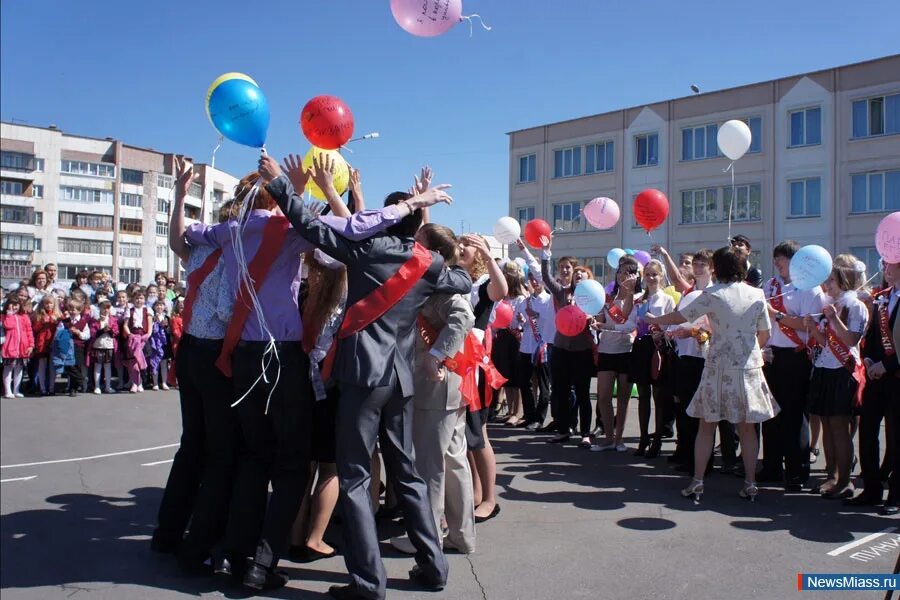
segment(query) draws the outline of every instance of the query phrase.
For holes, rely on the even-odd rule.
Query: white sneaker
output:
[[[144,392],[144,389],[142,385],[139,385],[137,389],[138,392]]]
[[[617,452],[624,453],[622,452],[627,452],[628,449],[624,443],[619,443],[615,448]]]
[[[390,544],[397,550],[405,554],[412,555],[416,555],[416,549],[407,536],[400,537],[392,537],[390,540]]]
[[[18,392],[13,395],[17,398],[23,398],[25,397],[24,394]]]
[[[449,539],[449,537],[443,537],[443,547],[444,551],[457,552],[463,554],[472,554],[475,552],[474,548],[466,548],[462,546],[464,545],[452,543]]]
[[[597,444],[593,444],[590,448],[590,451],[595,452],[599,452],[615,450],[616,446],[615,442],[602,442]]]
[[[167,391],[171,388],[166,384],[162,384],[160,387],[161,390]]]
[[[15,395],[11,394],[5,394],[4,397],[6,399],[15,399]]]
[[[97,388],[94,388],[93,392],[95,395],[99,395],[101,394],[101,390],[99,387],[95,387]]]
[[[153,391],[158,391],[160,389],[158,385],[154,385],[152,388]]]

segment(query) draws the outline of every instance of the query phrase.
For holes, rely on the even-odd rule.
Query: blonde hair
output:
[[[304,254],[303,259],[308,268],[307,283],[307,296],[303,305],[302,319],[304,328],[314,332],[317,338],[328,319],[341,302],[347,287],[346,272],[346,267],[342,266],[337,269],[331,269],[320,264],[314,257],[314,253],[311,251]]]
[[[523,296],[527,294],[527,288],[525,284],[524,272],[516,262],[509,261],[503,266],[502,271],[506,280],[508,288],[508,296],[513,297]]]
[[[471,265],[468,271],[471,278],[474,281],[486,274],[488,270],[486,259],[482,256],[480,252],[476,252]],[[483,240],[487,245],[487,240],[479,234],[470,234],[472,235],[476,235]]]
[[[864,271],[857,270],[857,265],[861,262],[852,254],[838,254],[833,260],[832,276],[840,289],[846,291],[852,291],[861,287],[864,280]]]

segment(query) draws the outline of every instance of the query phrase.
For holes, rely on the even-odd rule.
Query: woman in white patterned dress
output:
[[[712,329],[711,344],[699,387],[687,410],[689,415],[700,419],[700,428],[695,444],[695,470],[693,482],[681,492],[686,497],[693,497],[696,503],[703,492],[703,476],[713,448],[715,428],[721,419],[737,424],[746,474],[745,484],[740,493],[741,497],[753,501],[758,493],[755,478],[758,444],[753,424],[771,419],[779,410],[763,377],[761,348],[768,342],[770,323],[763,291],[743,283],[746,273],[746,259],[732,248],[721,248],[712,255],[718,284],[708,288],[686,308],[662,317],[648,316],[644,318],[650,323],[662,326],[683,323],[707,315]]]

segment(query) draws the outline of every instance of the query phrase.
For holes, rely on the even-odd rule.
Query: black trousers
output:
[[[705,363],[705,359],[688,356],[682,356],[677,358],[675,378],[675,394],[677,398],[675,405],[676,429],[677,427],[675,457],[680,462],[686,464],[693,464],[694,452],[694,445],[699,428],[699,420],[688,415],[686,411],[699,385]]]
[[[884,419],[887,436],[887,441],[892,443],[886,449],[888,464],[892,464],[892,473],[890,479],[890,496],[892,500],[900,500],[900,489],[898,489],[898,457],[900,453],[898,449],[898,427],[900,427],[900,378],[887,376],[877,380],[867,379],[861,411],[859,429],[859,457],[865,493],[877,496],[883,494],[883,475],[880,471],[880,445],[879,436],[882,419]]]
[[[299,342],[280,342],[277,346],[280,368],[275,360],[267,362],[266,379],[261,378],[265,342],[242,342],[236,348],[232,359],[234,398],[239,399],[246,394],[235,409],[243,441],[239,456],[225,540],[225,551],[235,556],[251,555],[258,543],[267,542],[272,554],[264,560],[257,560],[265,566],[274,567],[286,551],[291,527],[299,509],[310,474],[312,402],[312,391],[308,375],[309,361]],[[273,491],[266,507],[267,488],[270,481]]]
[[[573,351],[565,350],[555,346],[552,351],[550,364],[552,385],[551,402],[556,408],[556,418],[559,434],[568,434],[570,427],[574,425],[569,400],[570,389],[574,387],[575,394],[581,421],[581,435],[586,436],[590,434],[590,428],[592,412],[589,393],[590,381],[595,371],[591,350]]]
[[[550,400],[550,367],[547,357],[539,364],[534,364],[532,355],[519,352],[518,363],[516,371],[519,377],[518,385],[521,392],[524,416],[527,423],[535,423],[544,424]],[[539,394],[536,400],[531,383],[533,373],[537,375]]]
[[[180,446],[175,456],[159,511],[159,529],[168,535],[175,534],[181,536],[190,519],[190,530],[181,550],[192,558],[202,560],[220,540],[224,533],[233,482],[233,474],[239,437],[235,411],[229,406],[233,400],[231,379],[224,376],[214,365],[222,347],[222,340],[204,340],[186,334],[180,343],[175,366],[178,378],[182,423]]]
[[[67,391],[72,391],[81,392],[84,383],[84,379],[82,369],[86,364],[86,350],[84,346],[80,346],[76,344],[74,348],[75,364],[65,367],[65,373],[68,378],[68,387]]]
[[[806,353],[789,348],[773,348],[773,362],[764,367],[765,377],[775,399],[781,410],[779,414],[762,424],[763,454],[763,471],[771,477],[784,477],[787,484],[804,484],[810,476],[810,441],[809,416],[807,411],[810,376],[812,365]]]

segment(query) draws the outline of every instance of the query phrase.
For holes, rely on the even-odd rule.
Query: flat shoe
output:
[[[499,504],[496,504],[494,508],[489,515],[481,517],[476,515],[474,518],[475,523],[482,523],[492,519],[499,515],[501,509]]]

